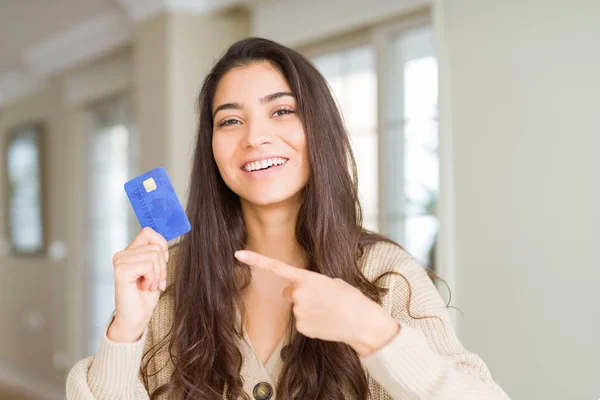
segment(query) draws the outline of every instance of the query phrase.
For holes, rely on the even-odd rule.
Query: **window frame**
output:
[[[389,180],[389,174],[387,167],[392,161],[387,153],[386,144],[388,140],[388,131],[390,127],[388,122],[389,104],[387,100],[391,94],[389,74],[388,53],[390,40],[393,36],[400,35],[413,29],[429,25],[433,28],[433,21],[431,10],[429,8],[416,11],[408,15],[388,21],[382,22],[367,28],[336,36],[308,45],[298,47],[297,50],[310,59],[333,52],[341,51],[360,46],[371,45],[375,55],[375,70],[377,78],[377,127],[376,131],[378,138],[378,221],[379,231],[385,234],[389,229],[386,217],[389,213],[390,207],[390,190],[386,184]],[[394,90],[402,92],[404,82],[400,82],[400,87]],[[396,149],[404,154],[404,145],[401,141],[401,148]],[[436,265],[439,265],[438,252],[436,251]],[[402,166],[394,171],[403,171]],[[438,134],[440,130],[438,126]]]

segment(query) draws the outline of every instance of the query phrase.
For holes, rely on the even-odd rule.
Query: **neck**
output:
[[[246,232],[246,249],[250,250],[293,266],[305,268],[305,252],[297,241],[295,231],[297,218],[300,207],[300,201],[288,202],[266,206],[259,206],[242,201],[242,209]]]

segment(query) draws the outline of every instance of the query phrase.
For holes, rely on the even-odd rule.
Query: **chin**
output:
[[[271,206],[300,201],[300,189],[295,191],[289,189],[281,192],[269,190],[259,191],[240,193],[240,198],[247,203],[257,206]]]

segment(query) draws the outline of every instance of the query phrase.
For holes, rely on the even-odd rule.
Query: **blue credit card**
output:
[[[179,200],[174,190],[166,171],[163,167],[158,167],[139,176],[125,183],[124,188],[135,213],[142,227],[150,227],[161,235],[168,241],[183,235],[191,230],[191,225]]]

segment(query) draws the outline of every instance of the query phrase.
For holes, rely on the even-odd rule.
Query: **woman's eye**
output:
[[[280,110],[276,110],[273,114],[273,116],[280,116],[288,114],[292,114],[296,111],[289,109],[278,109]]]
[[[230,125],[241,124],[241,121],[240,121],[236,119],[229,119],[224,121],[223,121],[218,124],[219,127]]]

